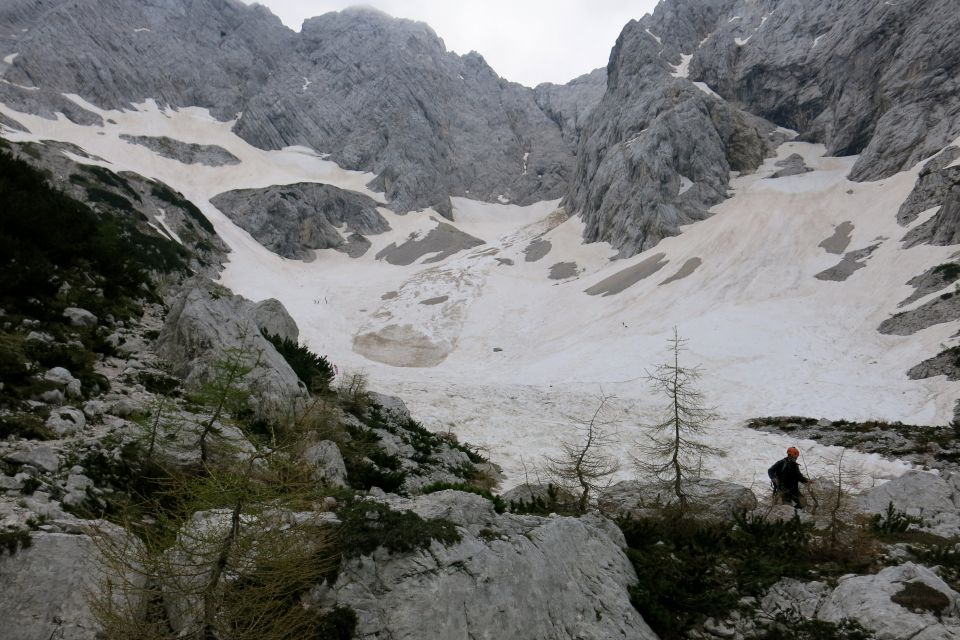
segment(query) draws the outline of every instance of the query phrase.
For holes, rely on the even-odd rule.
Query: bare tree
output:
[[[560,440],[561,453],[555,457],[546,456],[545,472],[560,486],[573,492],[578,496],[576,508],[578,513],[585,513],[592,497],[608,486],[610,477],[620,469],[619,462],[607,452],[614,443],[615,434],[607,430],[613,422],[604,420],[604,407],[611,398],[601,393],[601,398],[598,406],[590,418],[577,420],[576,439]]]
[[[706,444],[699,439],[716,416],[713,409],[705,404],[704,396],[695,385],[701,376],[700,367],[683,367],[680,362],[680,354],[685,350],[686,340],[679,337],[675,326],[674,335],[667,343],[671,357],[668,362],[658,365],[652,373],[648,372],[646,378],[655,393],[665,399],[659,422],[649,426],[648,441],[638,446],[640,453],[635,460],[638,470],[645,475],[651,475],[661,481],[670,483],[679,503],[681,511],[687,510],[690,497],[684,483],[700,477],[705,457],[726,455],[724,451]]]

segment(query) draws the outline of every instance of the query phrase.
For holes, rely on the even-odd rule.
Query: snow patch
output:
[[[629,147],[638,142],[642,135],[647,131],[646,127],[640,131],[627,140],[622,143],[623,147],[625,148]]]
[[[19,53],[14,53],[8,55],[3,58],[3,62],[8,65],[9,65],[13,64],[14,60],[18,57]]]
[[[523,175],[527,175],[528,173],[528,159],[530,154],[529,152],[525,152],[523,157],[522,174]]]
[[[302,92],[305,92],[307,89],[312,83],[307,77],[302,77],[303,83],[301,89]]]
[[[648,34],[656,40],[658,44],[662,45],[662,43],[661,38],[652,33],[648,27],[647,29],[645,29],[646,33]]]
[[[183,242],[173,229],[169,225],[166,218],[166,211],[162,208],[158,208],[158,214],[154,217],[171,238],[179,244],[183,245]]]
[[[822,34],[817,36],[816,36],[813,41],[811,48],[815,48],[818,44],[820,40],[826,36],[828,34]]]
[[[687,78],[689,75],[689,66],[693,56],[693,54],[681,54],[681,61],[679,65],[675,66],[671,76],[679,78]]]
[[[510,202],[509,198],[505,197],[502,193],[497,196],[497,201],[502,204],[507,204]]]
[[[684,177],[681,173],[680,178],[680,187],[678,192],[678,196],[683,194],[687,191],[694,186],[694,182],[685,176]]]
[[[149,32],[151,32],[152,31],[148,28],[136,28],[135,30],[134,28],[134,33]]]
[[[23,90],[30,91],[39,91],[39,87],[30,87],[10,82],[6,79],[0,78],[0,82],[12,86],[16,87]]]
[[[728,20],[728,24],[731,23],[736,20],[740,20],[741,18],[741,16],[737,15],[735,16],[734,16]]]
[[[752,37],[753,36],[749,36],[746,38],[735,37],[735,42],[738,46],[742,46],[746,44]]]
[[[702,91],[708,95],[721,99],[721,96],[714,91],[704,82],[693,82],[692,84]]]

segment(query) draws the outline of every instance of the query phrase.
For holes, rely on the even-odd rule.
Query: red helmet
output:
[[[794,458],[799,457],[800,453],[800,451],[795,447],[792,446],[787,449],[787,455]]]

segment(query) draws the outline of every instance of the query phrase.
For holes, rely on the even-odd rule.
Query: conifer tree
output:
[[[712,408],[707,406],[702,392],[696,387],[701,375],[701,368],[683,366],[679,358],[686,349],[687,340],[680,337],[675,326],[673,336],[668,342],[669,360],[657,366],[652,373],[648,372],[646,378],[655,394],[664,400],[659,420],[648,428],[647,442],[639,445],[639,455],[634,459],[640,473],[670,484],[682,513],[689,507],[690,497],[686,485],[701,476],[704,457],[726,455],[722,450],[707,444],[700,439],[716,416]]]

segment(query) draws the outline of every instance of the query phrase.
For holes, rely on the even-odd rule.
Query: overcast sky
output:
[[[486,0],[480,1],[426,0],[255,0],[271,9],[287,26],[298,31],[304,19],[359,4],[375,7],[394,16],[427,22],[444,41],[448,49],[461,54],[474,50],[480,53],[497,73],[507,79],[531,86],[544,82],[562,83],[606,64],[612,47],[623,26],[631,19],[641,17],[656,5],[656,0]]]

